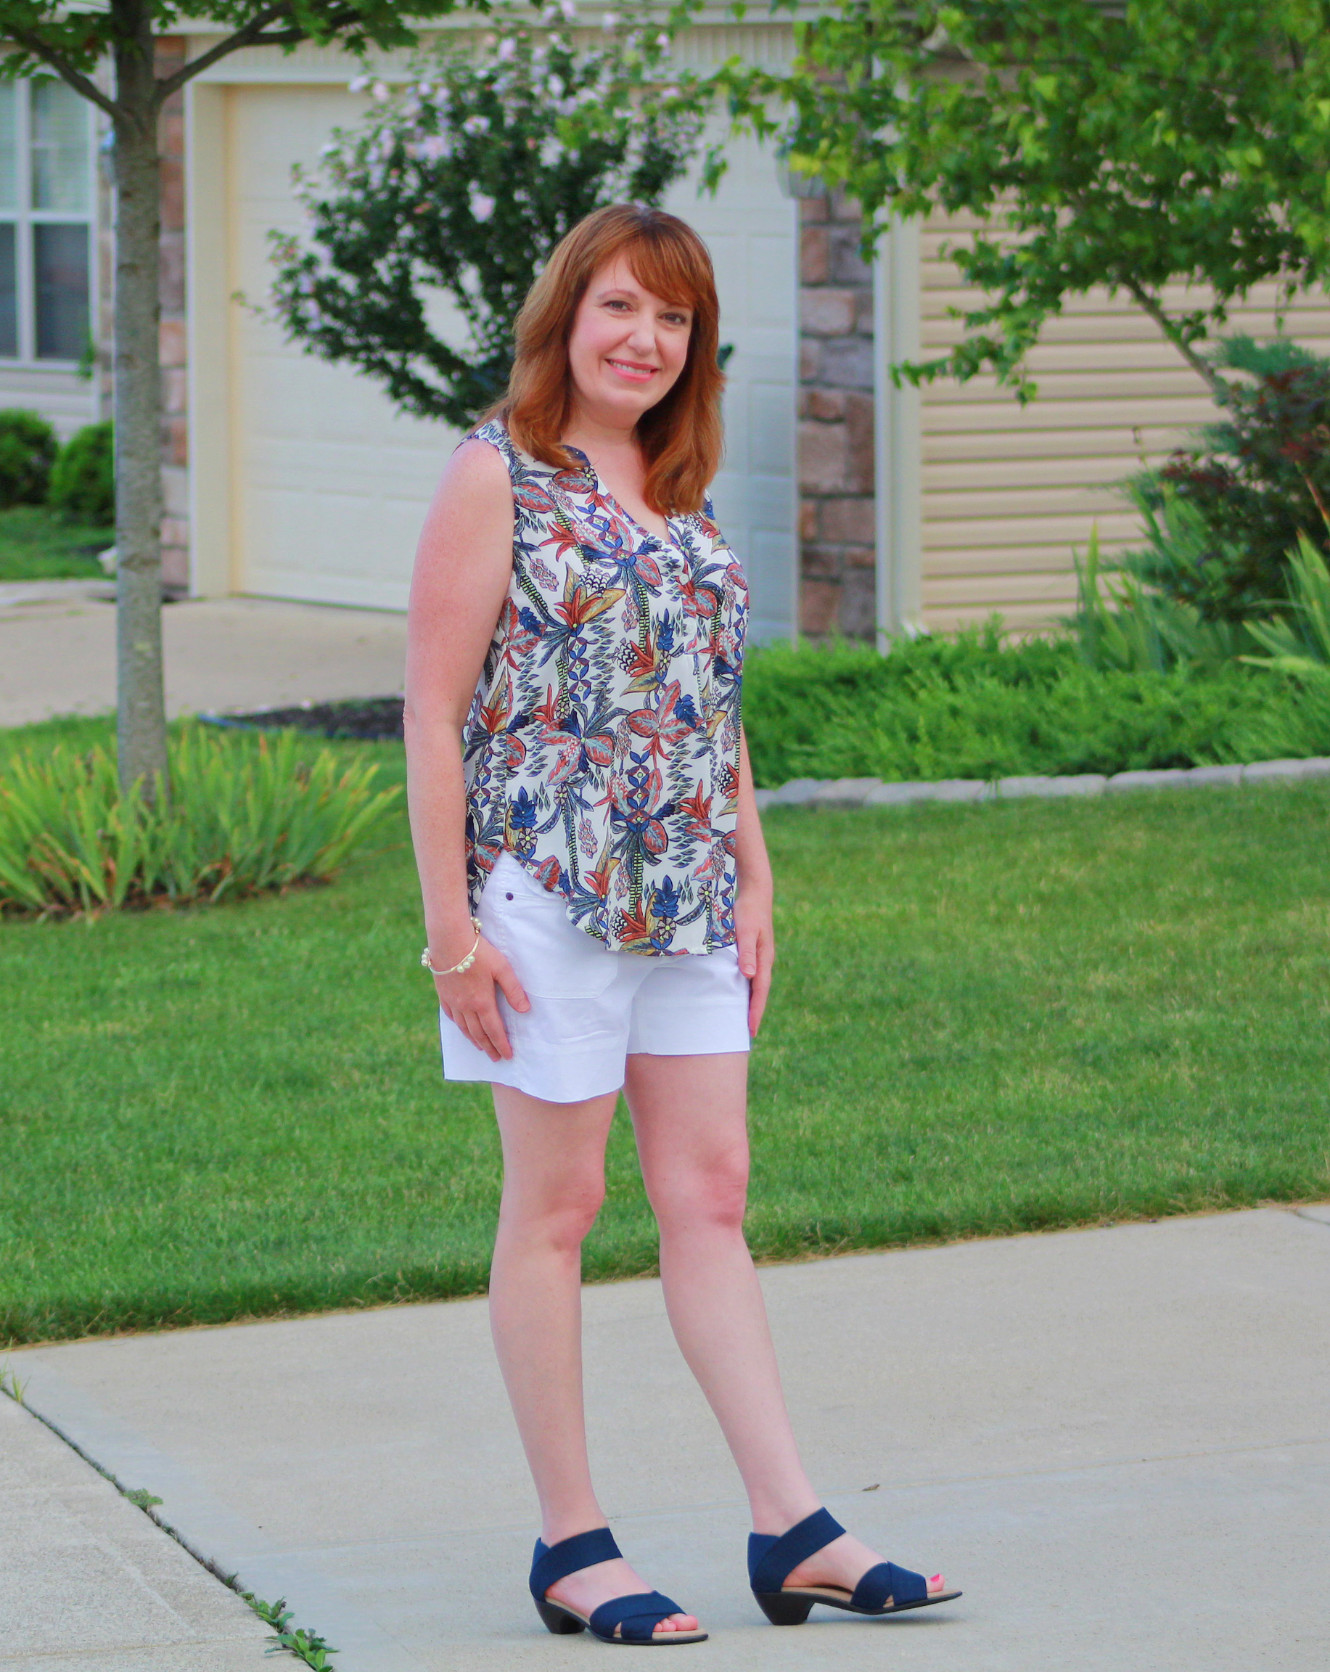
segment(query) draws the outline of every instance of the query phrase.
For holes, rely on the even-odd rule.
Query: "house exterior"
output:
[[[1065,610],[1075,594],[1073,555],[1096,526],[1107,550],[1133,540],[1137,519],[1113,486],[1144,457],[1159,458],[1214,411],[1204,386],[1145,316],[1122,297],[1085,296],[1052,322],[1031,361],[1041,397],[1024,410],[991,379],[896,387],[889,366],[949,344],[967,297],[945,248],[968,229],[940,219],[888,229],[871,263],[862,259],[856,206],[820,193],[795,196],[776,157],[750,139],[729,143],[729,173],[714,198],[683,181],[667,203],[700,229],[715,257],[729,360],[725,463],[714,489],[719,518],[751,576],[757,638],[839,632],[870,638],[919,627],[942,629],[1000,612],[1011,626],[1033,630]],[[416,537],[441,466],[457,437],[444,426],[401,415],[369,379],[306,354],[265,315],[268,231],[301,225],[289,178],[293,163],[313,166],[333,127],[356,122],[366,96],[348,91],[359,65],[342,53],[305,45],[287,56],[266,48],[237,51],[195,78],[163,111],[162,304],[164,559],[168,583],[190,595],[252,594],[397,610],[404,608]],[[102,117],[57,82],[0,84],[0,404],[44,411],[62,434],[110,412],[110,205]],[[736,54],[774,64],[790,53],[790,24],[774,19],[737,25],[717,12],[681,39],[678,56],[699,68]],[[1320,298],[1290,308],[1285,329],[1311,345],[1330,350],[1330,304]],[[161,44],[162,68],[206,50],[217,35],[188,27]],[[1273,291],[1232,314],[1232,328],[1267,334],[1276,328]],[[406,74],[405,56],[382,55],[374,66],[385,78]]]
[[[99,266],[102,251],[97,229],[107,224],[104,189],[97,163],[97,130],[89,104],[52,77],[34,81],[0,81],[0,405],[36,408],[51,419],[62,437],[104,415],[104,392],[93,372],[89,351],[102,331],[100,303],[110,271]]]

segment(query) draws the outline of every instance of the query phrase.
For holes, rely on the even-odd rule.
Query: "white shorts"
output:
[[[530,1010],[519,1014],[499,992],[498,1007],[514,1056],[493,1062],[440,1010],[444,1078],[502,1084],[551,1102],[578,1102],[622,1087],[627,1054],[698,1055],[748,1051],[749,980],[740,972],[735,946],[708,953],[654,956],[612,950],[570,922],[562,896],[548,892],[509,852],[502,853],[482,890],[478,914],[485,938],[505,953],[530,1002]]]

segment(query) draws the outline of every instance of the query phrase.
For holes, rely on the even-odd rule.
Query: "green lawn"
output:
[[[781,963],[769,1017],[753,1061],[751,1242],[767,1258],[1330,1195],[1330,784],[850,812],[774,809],[765,820],[778,878]],[[237,906],[59,924],[0,923],[0,978],[6,998],[0,1121],[0,1340],[7,1342],[478,1291],[483,1286],[499,1184],[499,1156],[484,1087],[445,1086],[439,1073],[430,986],[418,969],[419,909],[403,819],[397,847],[360,860],[336,886]],[[612,1139],[610,1197],[586,1253],[590,1278],[652,1271],[654,1236],[622,1118]],[[403,770],[399,746],[372,746],[394,776]]]
[[[114,543],[114,529],[59,520],[47,507],[23,505],[0,511],[0,583],[59,578],[101,578],[105,577],[96,555]]]

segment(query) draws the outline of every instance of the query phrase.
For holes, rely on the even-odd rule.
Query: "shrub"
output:
[[[1206,619],[1194,605],[1183,599],[1148,589],[1129,568],[1106,574],[1095,528],[1092,532],[1084,561],[1073,552],[1077,575],[1077,607],[1062,625],[1088,665],[1099,670],[1165,672],[1181,663],[1196,668],[1213,668],[1229,662],[1254,645],[1254,624]],[[1194,510],[1177,501],[1169,509],[1184,523]]]
[[[172,794],[147,804],[137,784],[128,795],[120,794],[113,754],[99,745],[82,755],[61,742],[43,752],[23,751],[5,762],[0,780],[0,909],[47,915],[83,914],[155,903],[209,903],[331,878],[355,847],[379,826],[401,789],[375,789],[376,767],[362,762],[343,767],[328,747],[310,756],[308,741],[286,732],[276,739],[218,738],[189,727],[172,739],[169,753]]]
[[[115,492],[113,422],[106,420],[80,428],[61,449],[51,470],[49,498],[51,505],[69,519],[108,525],[115,519]]]
[[[0,410],[0,509],[20,504],[40,504],[45,502],[57,445],[55,433],[50,423],[35,412],[19,409]]]
[[[1240,621],[1268,613],[1272,602],[1286,597],[1286,556],[1304,533],[1324,552],[1330,549],[1323,514],[1330,502],[1330,362],[1283,338],[1263,344],[1241,335],[1218,344],[1209,357],[1228,376],[1225,418],[1198,431],[1195,445],[1176,452],[1165,466],[1136,475],[1127,489],[1146,517],[1149,546],[1123,560],[1143,581],[1193,606],[1204,620]]]
[[[1260,758],[1242,753],[1258,718],[1271,725],[1300,701],[1290,680],[1234,662],[1208,669],[1100,670],[1087,666],[1071,638],[1005,643],[996,624],[984,629],[895,641],[885,655],[868,646],[842,642],[823,647],[775,645],[752,651],[745,668],[743,717],[756,784],[772,787],[795,777],[876,776],[891,780],[1098,772],[1189,766]],[[1330,716],[1304,727],[1302,754],[1330,753]]]
[[[1280,698],[1245,719],[1235,730],[1235,744],[1243,760],[1298,759],[1330,755],[1330,665],[1310,664],[1297,673],[1283,676]]]
[[[1248,656],[1247,660],[1295,674],[1330,670],[1330,572],[1325,559],[1306,535],[1301,535],[1298,548],[1289,557],[1289,608],[1270,621],[1251,623],[1249,635],[1268,654],[1264,657]]]

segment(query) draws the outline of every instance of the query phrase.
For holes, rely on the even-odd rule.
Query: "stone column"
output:
[[[872,641],[875,631],[874,351],[872,269],[860,256],[861,216],[857,205],[838,194],[801,197],[800,302],[800,372],[798,450],[800,494],[800,631],[818,638],[835,633]]]

